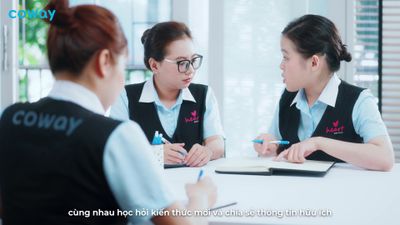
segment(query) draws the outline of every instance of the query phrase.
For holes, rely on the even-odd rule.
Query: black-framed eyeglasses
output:
[[[191,64],[194,70],[196,70],[201,66],[203,57],[202,55],[196,55],[195,57],[190,60],[186,59],[187,60],[176,60],[164,59],[164,61],[171,63],[176,63],[178,68],[178,71],[181,73],[186,73],[189,69]]]

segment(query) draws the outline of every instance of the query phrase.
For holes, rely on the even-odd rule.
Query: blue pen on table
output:
[[[197,182],[200,181],[204,173],[204,171],[202,167],[201,170],[200,170],[198,175]]]
[[[281,140],[277,141],[269,141],[269,143],[284,145],[286,145],[290,144],[290,142],[285,140]],[[256,140],[252,140],[252,142],[260,144],[263,144],[264,141],[259,139],[254,139]]]

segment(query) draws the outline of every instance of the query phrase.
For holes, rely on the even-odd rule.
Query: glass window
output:
[[[374,96],[378,97],[378,81],[379,77],[378,72],[378,51],[379,41],[378,37],[379,25],[379,16],[378,0],[373,0],[371,1],[355,1],[354,16],[355,25],[354,34],[354,47],[353,51],[354,69],[354,83],[359,86],[365,87],[370,89]]]
[[[166,21],[171,19],[171,0],[74,0],[70,0],[70,6],[85,4],[97,4],[109,9],[117,16],[128,39],[129,57],[128,65],[126,71],[126,83],[140,82],[149,78],[152,75],[146,69],[143,62],[143,48],[140,39],[144,30],[161,21]],[[48,25],[40,19],[21,19],[19,26],[19,83],[20,101],[36,101],[48,94],[54,81],[48,66],[46,52],[46,37]],[[19,0],[19,5],[20,9],[43,9],[48,1],[36,0]]]
[[[289,21],[306,13],[305,1],[295,1],[285,0],[281,1],[265,0],[244,1],[239,0],[224,1],[224,21],[229,21],[224,24],[224,93],[223,112],[224,127],[227,138],[227,156],[255,155],[251,140],[260,133],[267,133],[277,104],[284,87],[279,66],[281,61],[280,40],[281,32]]]

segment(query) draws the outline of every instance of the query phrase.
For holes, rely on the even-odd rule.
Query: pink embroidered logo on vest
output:
[[[199,115],[198,117],[197,112],[195,109],[192,113],[191,111],[191,116],[188,118],[184,117],[186,118],[184,118],[186,123],[198,123],[199,121]]]
[[[344,129],[345,129],[344,125],[343,125],[339,127],[339,120],[336,120],[336,121],[332,123],[333,127],[326,127],[326,133],[337,134],[342,134],[344,133]]]

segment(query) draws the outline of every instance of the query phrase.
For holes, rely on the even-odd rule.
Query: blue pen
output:
[[[197,182],[200,181],[200,180],[202,177],[204,173],[203,167],[199,172]]]
[[[177,152],[183,156],[187,156],[187,154],[186,150],[182,150],[184,151],[179,151]]]
[[[159,135],[161,138],[163,144],[171,144],[168,140],[164,138],[162,134],[160,132],[160,135]],[[183,156],[186,156],[187,154],[186,150],[182,150],[184,151],[179,151],[177,152]]]
[[[281,140],[279,141],[270,141],[269,143],[279,144],[282,145],[286,145],[290,144],[290,142],[285,140]],[[252,140],[252,142],[256,143],[263,144],[264,141],[259,139],[254,139],[256,140]]]

